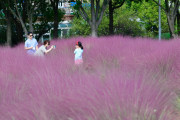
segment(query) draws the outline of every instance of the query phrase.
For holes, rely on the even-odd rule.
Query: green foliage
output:
[[[3,11],[3,10],[4,9],[0,10],[0,19],[5,17],[5,15]]]
[[[75,17],[73,19],[72,24],[72,28],[70,30],[70,35],[68,36],[89,36],[91,33],[91,29],[88,23],[87,24],[87,20],[86,22],[79,13],[78,10],[77,11],[74,7],[73,10],[74,8],[74,13]],[[84,8],[84,9],[88,15],[90,17],[91,17],[90,14],[90,10],[86,8]]]
[[[36,18],[36,22],[38,19],[38,21],[45,22],[53,22],[54,18],[53,9],[51,6],[46,3],[47,4],[45,4],[39,8],[34,17]],[[58,22],[62,21],[62,19],[65,13],[64,11],[59,9],[58,12]]]
[[[115,34],[127,35],[134,36],[143,36],[144,34],[142,27],[141,28],[139,21],[138,23],[138,18],[135,13],[135,11],[127,8],[127,4],[124,5],[124,6],[119,9],[116,10],[114,16],[115,16],[114,19],[114,28]]]
[[[109,19],[107,11],[104,13],[104,15],[102,21],[98,28],[98,36],[104,36],[109,35]]]
[[[167,40],[171,38],[171,37],[170,33],[162,33],[161,36],[162,39],[167,39]],[[156,38],[158,39],[158,35]]]
[[[72,29],[70,31],[70,36],[87,36],[91,33],[91,29],[88,23],[81,17],[75,17],[72,22]]]
[[[74,8],[75,10],[79,10],[81,5],[82,5],[82,2],[79,0],[77,0],[75,5]]]
[[[41,7],[40,8],[36,15],[37,19],[37,22],[38,20],[40,24],[34,24],[34,26],[35,32],[39,34],[39,33],[43,34],[41,33],[46,33],[49,29],[53,27],[53,24],[48,23],[51,22],[55,21],[54,20],[54,17],[53,8],[51,7],[47,4]],[[58,12],[58,22],[62,21],[62,19],[65,13],[64,11],[59,9]],[[38,37],[40,37],[39,35]]]
[[[133,19],[135,16],[134,11],[131,10],[131,11],[125,7],[123,7],[120,9],[115,10],[114,17],[114,28],[115,34],[127,35],[134,36],[143,36],[144,34],[143,30],[142,30],[140,25],[135,18],[132,22],[131,16]],[[87,22],[80,17],[75,17],[72,22],[73,26],[71,30],[71,36],[88,36],[91,32],[90,26],[89,26]],[[103,19],[101,23],[98,28],[98,36],[104,36],[109,35],[109,19],[108,10],[106,10],[104,14]],[[90,12],[89,13],[90,15]]]
[[[157,4],[156,4],[152,1],[145,2],[147,1],[144,0],[140,3],[136,3],[132,2],[132,4],[130,8],[129,9],[137,12],[135,12],[135,13],[138,18],[140,18],[140,20],[141,26],[145,28],[146,32],[146,36],[153,37],[157,36],[158,32],[158,8]],[[165,13],[165,12],[162,11],[161,14],[161,19],[162,33],[166,33],[170,31],[169,30],[167,20]],[[162,1],[162,4],[164,4],[164,1]]]

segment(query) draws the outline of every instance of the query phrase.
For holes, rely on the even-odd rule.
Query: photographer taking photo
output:
[[[47,47],[50,45],[50,41],[49,40],[45,40],[44,43],[45,44],[40,47],[39,48],[35,53],[34,55],[37,56],[43,56],[49,52],[54,48],[55,48],[55,45],[52,45],[47,51]]]

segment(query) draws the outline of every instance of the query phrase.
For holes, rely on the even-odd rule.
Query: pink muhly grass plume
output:
[[[116,36],[111,37],[91,38],[72,38],[68,40],[51,41],[51,45],[56,45],[56,48],[44,57],[28,56],[24,50],[24,45],[22,44],[14,48],[1,48],[0,55],[0,120],[69,120],[179,120],[179,113],[175,106],[179,90],[180,54],[179,41],[164,41],[160,42],[144,38],[135,38]],[[80,66],[74,66],[74,51],[76,41],[81,41],[84,48],[83,59],[84,63]]]

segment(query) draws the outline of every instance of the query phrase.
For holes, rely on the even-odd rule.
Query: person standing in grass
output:
[[[81,42],[79,41],[77,41],[76,44],[75,48],[76,48],[74,52],[75,56],[75,63],[76,65],[84,63],[83,62],[82,55],[83,51],[83,47]]]
[[[33,54],[37,51],[35,50],[38,50],[38,43],[36,39],[34,38],[33,37],[33,33],[31,32],[28,33],[28,38],[25,42],[25,50],[27,50],[27,53],[29,54]]]
[[[37,56],[43,56],[49,52],[54,48],[56,47],[53,45],[47,50],[47,48],[50,44],[50,41],[49,40],[45,40],[44,43],[45,44],[40,47],[39,48],[35,53],[34,55]]]

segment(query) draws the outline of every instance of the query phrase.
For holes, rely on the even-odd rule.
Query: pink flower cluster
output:
[[[0,54],[0,120],[179,120],[179,113],[175,106],[175,105],[180,87],[180,49],[178,40],[166,41],[157,42],[159,41],[143,38],[133,38],[127,37],[115,36],[113,37],[89,38],[74,38],[67,40],[62,40],[52,41],[51,43],[56,45],[56,49],[43,57],[28,56],[24,50],[24,45],[22,44],[14,48],[1,47]],[[74,65],[74,42],[80,40],[83,44],[84,48],[83,59],[83,64],[79,66]]]

